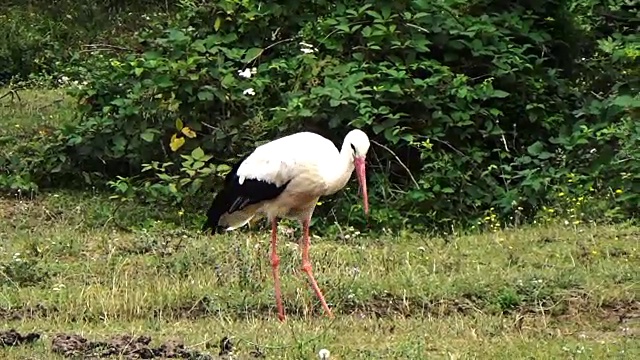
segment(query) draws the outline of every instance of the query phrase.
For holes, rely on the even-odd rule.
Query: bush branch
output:
[[[415,187],[419,189],[420,187],[414,176],[412,174],[408,167],[403,163],[393,150],[392,150],[386,146],[377,142],[378,141],[371,140],[371,144],[372,143],[388,151],[405,170],[407,172]]]

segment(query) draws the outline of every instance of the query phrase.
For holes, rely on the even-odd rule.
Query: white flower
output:
[[[240,76],[245,78],[249,78],[253,75],[252,74],[251,70],[247,68],[247,69],[242,70],[238,70],[239,77]]]
[[[301,42],[300,44],[301,48],[300,50],[304,53],[307,54],[312,53],[318,51],[312,45],[305,42]]]
[[[329,350],[325,349],[321,349],[318,353],[318,356],[320,360],[329,360],[330,353]]]
[[[64,84],[68,83],[70,79],[68,79],[70,78],[66,76],[62,76],[58,79],[58,83],[60,84]]]
[[[243,95],[247,95],[251,96],[255,95],[255,92],[253,88],[248,88],[243,91]]]

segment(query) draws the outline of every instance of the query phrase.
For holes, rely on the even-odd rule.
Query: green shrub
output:
[[[313,129],[339,143],[351,126],[365,129],[375,142],[370,154],[372,225],[446,229],[456,225],[477,224],[489,211],[498,218],[491,222],[529,221],[545,207],[558,202],[559,193],[603,199],[613,191],[616,212],[608,212],[615,219],[637,214],[638,188],[638,100],[637,34],[623,32],[624,23],[611,34],[605,34],[594,10],[578,1],[464,1],[460,0],[396,2],[310,0],[272,4],[226,0],[205,3],[183,0],[172,18],[156,18],[137,33],[132,51],[83,57],[69,64],[70,74],[87,80],[87,86],[75,89],[84,121],[61,130],[68,170],[84,170],[86,180],[108,179],[121,197],[144,195],[149,201],[183,205],[208,199],[204,192],[228,171],[228,165],[263,141],[303,129]],[[353,187],[345,195],[327,199],[317,212],[326,215],[335,208],[354,225],[364,224]],[[583,213],[585,220],[603,215],[597,206]]]

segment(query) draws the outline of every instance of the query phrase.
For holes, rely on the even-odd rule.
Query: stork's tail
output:
[[[207,212],[207,218],[201,230],[206,233],[211,232],[215,234],[218,234],[244,226],[255,216],[255,206],[249,206],[245,209],[233,211],[232,213],[228,213],[233,203],[233,199],[235,199],[227,188],[223,188],[216,196]]]

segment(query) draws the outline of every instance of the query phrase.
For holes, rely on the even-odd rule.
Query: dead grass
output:
[[[461,358],[511,359],[522,358],[639,358],[640,283],[639,264],[640,228],[629,226],[533,227],[486,234],[453,237],[446,240],[414,234],[381,237],[364,235],[340,242],[327,238],[314,238],[311,253],[317,278],[338,318],[332,321],[323,317],[320,307],[300,272],[300,252],[295,242],[281,240],[283,297],[289,321],[282,325],[276,320],[266,232],[237,232],[227,236],[208,237],[191,230],[146,218],[147,210],[137,207],[113,213],[114,206],[101,196],[58,194],[35,200],[1,200],[0,246],[0,320],[4,329],[41,333],[42,339],[33,344],[1,350],[5,359],[39,358],[56,359],[50,344],[56,333],[76,333],[93,340],[105,340],[117,334],[149,335],[155,344],[176,338],[197,349],[217,355],[220,338],[232,337],[239,354],[250,358],[261,352],[266,358],[311,359],[320,348],[331,349],[332,359]]]

